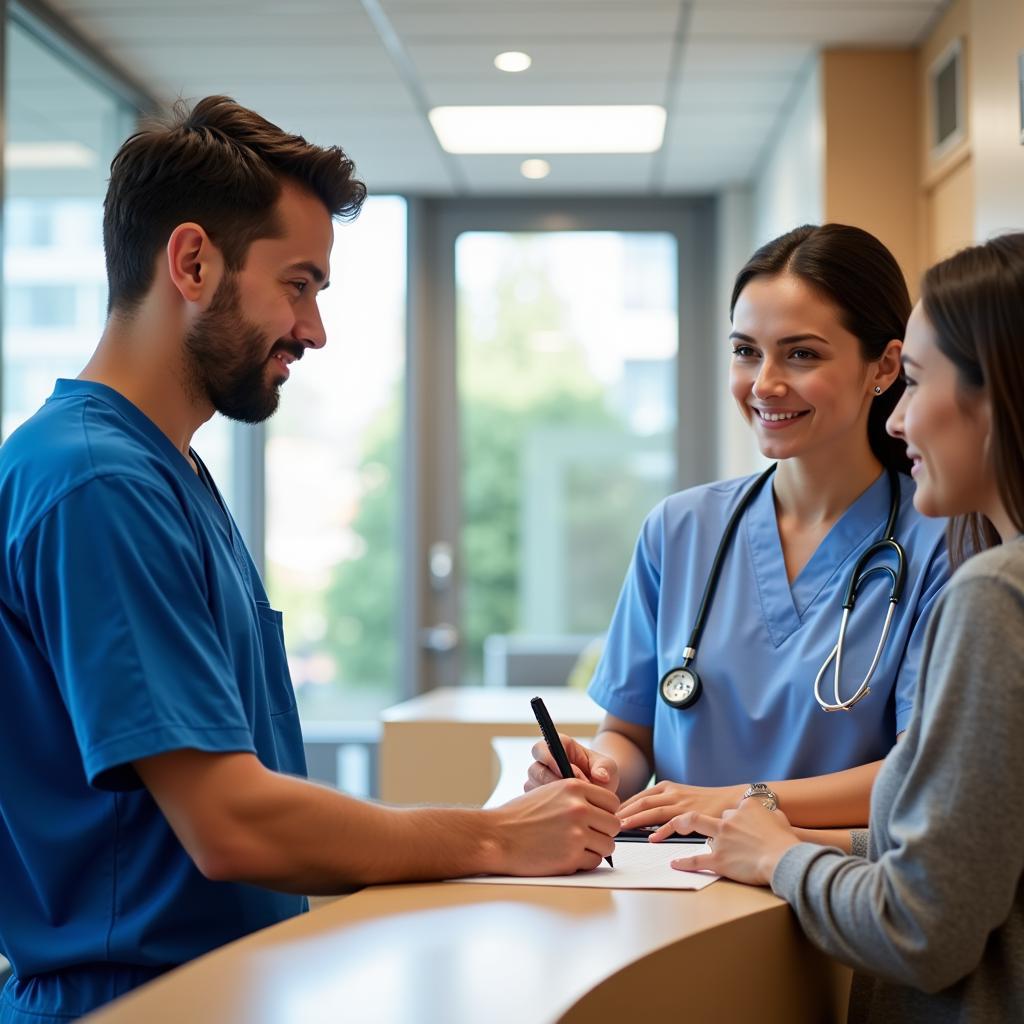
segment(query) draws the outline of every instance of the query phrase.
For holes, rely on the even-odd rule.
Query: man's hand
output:
[[[776,866],[787,849],[801,841],[781,810],[768,811],[759,799],[743,800],[738,809],[725,811],[721,819],[689,811],[666,823],[651,836],[651,842],[660,842],[673,833],[687,834],[695,831],[708,836],[711,847],[710,853],[674,859],[670,865],[677,870],[708,870],[732,879],[752,885],[769,885]]]
[[[594,784],[614,794],[618,790],[619,772],[616,762],[605,754],[589,749],[563,734],[559,734],[567,756],[577,778]],[[535,760],[528,770],[524,791],[529,792],[534,789],[562,779],[561,775],[546,743],[542,739],[532,747],[532,754]]]
[[[578,779],[558,780],[554,785],[542,785],[530,792],[486,813],[493,816],[497,849],[491,873],[525,876],[560,875],[597,868],[603,858],[614,852],[614,837],[619,830],[619,821],[614,812],[618,806],[618,799],[614,792]]]
[[[741,800],[746,787],[742,785],[726,787],[698,787],[663,781],[624,801],[619,809],[619,815],[623,828],[634,828],[646,825],[661,825],[684,812],[694,812],[714,817],[721,817],[726,810],[734,808]]]

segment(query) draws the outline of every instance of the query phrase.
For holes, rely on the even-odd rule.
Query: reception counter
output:
[[[151,983],[88,1018],[94,1024],[467,1024],[621,1024],[636,1017],[718,1024],[807,1024],[844,1020],[846,974],[808,945],[787,906],[768,892],[720,881],[699,892],[604,890],[446,883],[375,887],[325,905],[308,914],[230,944]]]
[[[349,1024],[621,1024],[635,1017],[726,1024],[794,1024],[844,1021],[849,972],[817,951],[804,938],[789,907],[767,891],[720,880],[700,891],[626,890],[443,883],[376,886],[318,906],[308,914],[247,937],[173,971],[89,1017],[90,1024]],[[521,792],[523,765],[531,740],[519,737],[494,741],[487,779],[502,769],[494,800]]]

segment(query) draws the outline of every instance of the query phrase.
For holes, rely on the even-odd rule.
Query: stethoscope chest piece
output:
[[[685,667],[676,667],[665,673],[660,682],[660,694],[662,698],[669,706],[679,709],[684,709],[694,704],[701,695],[702,685],[699,677],[695,671]]]

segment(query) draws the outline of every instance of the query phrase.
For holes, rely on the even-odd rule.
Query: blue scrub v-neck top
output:
[[[656,778],[700,786],[719,786],[824,775],[883,758],[910,721],[926,620],[934,600],[949,577],[944,520],[928,519],[913,508],[914,483],[900,475],[901,498],[894,536],[907,551],[906,585],[868,695],[849,712],[824,713],[814,698],[813,685],[818,670],[836,643],[847,581],[860,554],[883,535],[890,502],[888,476],[884,472],[840,517],[792,584],[787,579],[772,486],[764,486],[745,513],[729,548],[693,666],[703,681],[702,695],[689,709],[673,709],[658,696],[663,673],[680,664],[725,525],[755,476],[714,483],[669,496],[652,511],[642,529],[589,693],[602,708],[621,719],[653,728]],[[880,573],[864,583],[850,619],[843,662],[842,698],[852,696],[871,663],[888,607],[891,579]],[[822,680],[821,695],[832,703],[834,662]]]
[[[272,608],[239,533],[207,473],[200,478],[166,436],[135,406],[104,384],[61,380],[47,403],[0,448],[0,911],[0,949],[11,960],[15,974],[0,996],[0,1022],[41,1022],[78,1016],[177,964],[305,909],[305,899],[249,885],[209,881],[198,871],[132,767],[134,760],[178,749],[254,752],[269,769],[305,776],[301,731],[285,656],[280,613]]]

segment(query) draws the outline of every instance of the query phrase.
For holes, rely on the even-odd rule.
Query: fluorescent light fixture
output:
[[[536,180],[543,179],[549,175],[551,168],[550,164],[546,160],[533,158],[523,161],[520,168],[521,174],[526,178]]]
[[[526,70],[532,65],[532,59],[528,54],[518,51],[509,51],[498,54],[494,59],[494,64],[496,68],[502,71],[510,73],[518,73]]]
[[[95,166],[97,159],[97,153],[78,142],[8,142],[4,148],[4,164],[7,169],[83,169]]]
[[[664,108],[652,105],[617,105],[613,106],[489,106],[435,107],[429,113],[429,119],[443,148],[453,154],[540,153],[647,153],[657,151],[662,143],[666,117]]]

